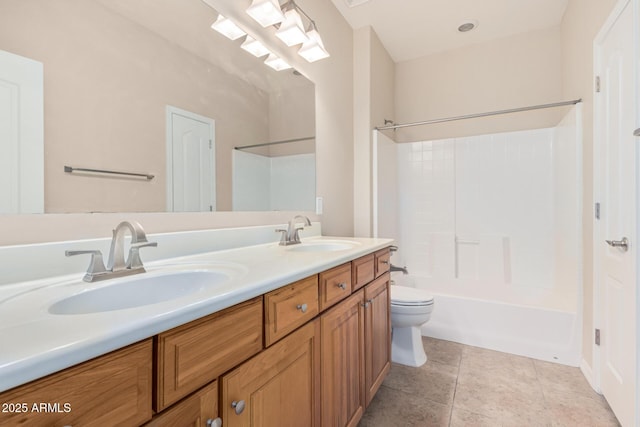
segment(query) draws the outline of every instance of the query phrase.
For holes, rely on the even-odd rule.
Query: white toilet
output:
[[[427,360],[421,337],[421,326],[429,320],[434,304],[434,298],[426,291],[419,289],[396,285],[390,286],[391,308],[392,340],[392,362],[415,367],[423,365]]]

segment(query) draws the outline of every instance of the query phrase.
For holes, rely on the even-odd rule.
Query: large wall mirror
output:
[[[315,89],[313,83],[293,69],[276,71],[240,48],[242,40],[232,41],[209,28],[219,14],[201,0],[0,0],[0,160],[0,182],[0,213],[35,212],[26,195],[42,200],[40,209],[46,213],[266,210],[314,210],[315,196]],[[38,66],[44,81],[40,102],[44,110],[42,131],[37,127],[38,95],[20,88],[31,83],[16,80],[16,75],[37,78]],[[40,131],[42,155],[21,138],[37,140]],[[130,176],[89,171],[81,169],[138,173]],[[43,183],[43,191],[34,190],[31,181]],[[29,108],[34,109],[34,119],[29,119]]]

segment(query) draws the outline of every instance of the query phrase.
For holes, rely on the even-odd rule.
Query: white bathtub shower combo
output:
[[[577,104],[556,127],[442,140],[395,143],[380,132],[374,130],[374,227],[378,236],[395,238],[400,249],[392,259],[392,263],[408,267],[410,276],[394,273],[392,278],[396,284],[423,290],[434,296],[433,311],[421,330],[424,335],[576,366],[580,363],[582,300],[581,273],[581,104]]]

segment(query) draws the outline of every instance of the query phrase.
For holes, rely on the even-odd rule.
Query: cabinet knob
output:
[[[346,283],[344,282],[340,282],[342,283],[337,284],[337,288],[338,287],[343,290],[346,290]]]
[[[219,417],[215,419],[208,419],[206,423],[207,426],[210,427],[222,427],[222,421]]]
[[[306,313],[308,308],[307,304],[298,304],[296,308],[302,312],[302,313]]]
[[[380,263],[385,264],[389,264],[389,261],[387,260],[380,260]]]
[[[239,400],[241,401],[233,401],[231,404],[231,405],[234,409],[236,414],[239,415],[244,411],[245,407],[245,401],[243,400]]]

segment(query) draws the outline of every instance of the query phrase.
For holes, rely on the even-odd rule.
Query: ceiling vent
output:
[[[351,8],[354,7],[361,5],[371,0],[344,0],[346,5]]]

